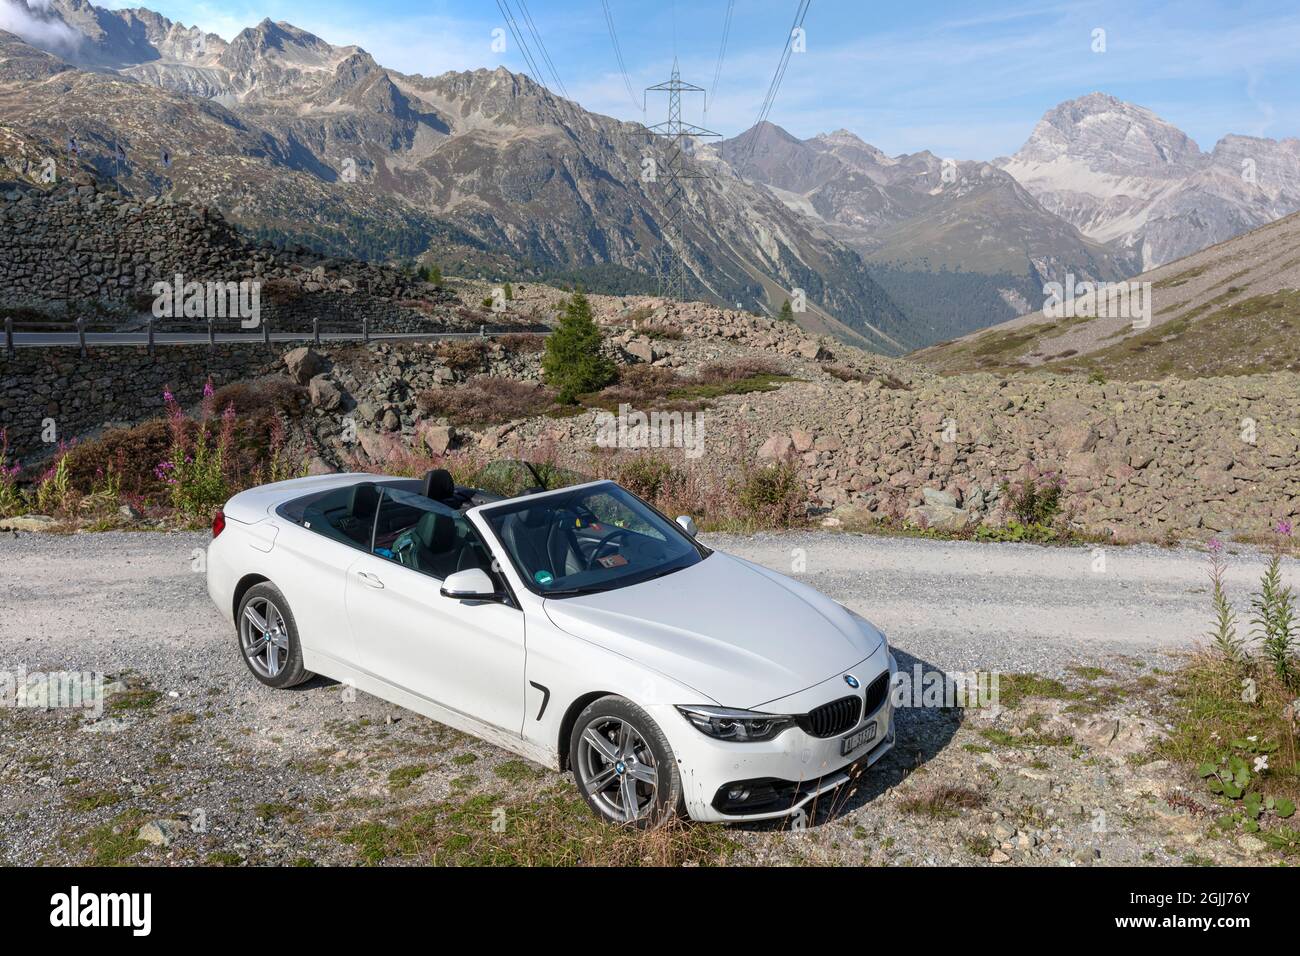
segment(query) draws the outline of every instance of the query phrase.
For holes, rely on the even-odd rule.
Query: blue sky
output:
[[[1135,2],[866,2],[812,0],[805,22],[807,52],[794,55],[769,119],[802,137],[843,127],[892,154],[928,149],[943,156],[983,160],[1016,151],[1046,108],[1096,89],[1146,106],[1187,132],[1206,150],[1225,132],[1281,138],[1300,136],[1300,5],[1294,0]],[[143,4],[188,24],[197,23],[227,38],[264,18],[289,21],[336,43],[358,43],[387,67],[426,74],[498,65],[528,71],[512,37],[501,54],[492,50],[492,31],[504,25],[495,0],[228,0],[119,0],[119,6]],[[590,110],[641,121],[640,90],[667,77],[674,55],[680,59],[684,79],[712,88],[727,0],[609,0],[637,103],[629,97],[613,53],[600,0],[529,0],[528,9],[571,97]],[[731,34],[717,89],[705,118],[700,96],[686,102],[685,118],[731,136],[754,123],[795,12],[796,0],[736,0]],[[662,119],[663,97],[650,100],[650,123]],[[1092,52],[1094,29],[1105,29],[1105,52]],[[509,0],[518,17],[520,0]]]

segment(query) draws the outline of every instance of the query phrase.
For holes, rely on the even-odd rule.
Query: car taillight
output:
[[[221,534],[225,526],[225,517],[223,511],[219,510],[214,514],[211,526],[212,536],[215,539]]]

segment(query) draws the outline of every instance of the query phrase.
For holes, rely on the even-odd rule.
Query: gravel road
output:
[[[388,846],[380,840],[409,808],[506,807],[512,819],[536,819],[539,807],[578,799],[569,780],[375,698],[317,679],[290,693],[267,690],[246,673],[229,629],[207,598],[201,562],[205,533],[112,532],[80,535],[0,534],[0,672],[87,671],[111,675],[131,690],[113,698],[103,719],[29,708],[0,708],[0,863],[286,863],[427,860],[442,828]],[[1106,549],[1104,572],[1092,550],[872,537],[823,532],[745,537],[706,535],[708,543],[796,576],[871,618],[888,633],[903,666],[1036,672],[1078,681],[1083,663],[1096,669],[1091,689],[1129,709],[1121,724],[1150,734],[1149,703],[1131,689],[1194,645],[1210,620],[1203,554],[1146,547]],[[749,862],[816,860],[836,863],[1112,862],[1166,865],[1185,860],[1184,839],[1228,862],[1241,855],[1234,844],[1207,850],[1197,817],[1175,814],[1150,793],[1168,786],[1195,786],[1170,776],[1163,761],[1140,772],[1106,749],[1115,735],[1104,722],[1095,751],[1048,741],[1026,747],[994,745],[982,735],[988,726],[1039,734],[1041,714],[991,711],[968,720],[943,709],[915,708],[899,712],[900,746],[879,764],[842,814],[804,837],[770,827],[734,830]],[[942,782],[977,791],[985,808],[938,823],[906,802]],[[1235,554],[1229,584],[1243,601],[1264,562],[1258,552]],[[1131,825],[1099,839],[1082,807],[1101,807]],[[153,847],[132,837],[149,820],[168,831],[167,841]],[[1086,713],[1061,731],[1091,739]]]
[[[1055,673],[1072,663],[1093,663],[1122,654],[1155,660],[1194,646],[1208,627],[1210,611],[1204,554],[1146,546],[1104,549],[958,542],[817,532],[747,536],[707,535],[706,543],[797,577],[864,615],[884,630],[896,647],[941,669],[991,669]],[[239,663],[227,629],[207,597],[199,556],[208,535],[110,532],[72,537],[56,535],[0,535],[0,565],[5,583],[0,599],[0,649],[11,663],[23,662],[29,670],[62,667],[116,672],[127,667],[165,681],[181,674],[224,673]],[[1232,557],[1228,581],[1243,621],[1249,618],[1246,601],[1265,559],[1248,550]],[[1288,581],[1300,591],[1300,576],[1292,562]]]

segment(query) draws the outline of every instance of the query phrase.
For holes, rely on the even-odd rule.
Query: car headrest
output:
[[[352,487],[349,505],[349,513],[358,519],[367,520],[373,518],[379,504],[380,490],[374,482],[361,482]]]
[[[519,513],[520,521],[527,527],[532,528],[536,528],[544,526],[551,520],[553,512],[550,508],[540,506],[525,510]]]
[[[455,495],[455,485],[452,475],[445,469],[432,469],[424,475],[423,495],[434,500],[442,501]]]
[[[432,552],[439,553],[449,551],[455,543],[456,531],[455,520],[449,516],[434,512],[427,512],[418,520],[413,532],[423,547]]]

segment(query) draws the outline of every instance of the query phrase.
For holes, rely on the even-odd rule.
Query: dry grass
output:
[[[496,339],[509,354],[536,354],[545,351],[546,338],[540,334],[520,333],[511,333],[500,336]]]
[[[986,803],[987,798],[977,790],[966,786],[951,784],[942,784],[929,787],[921,792],[901,799],[898,807],[904,812],[934,818],[956,817],[965,809],[978,809]]]
[[[422,415],[433,417],[445,417],[451,424],[468,427],[480,427],[543,414],[555,405],[555,393],[543,385],[488,375],[476,375],[460,386],[424,390],[417,397],[417,408]]]

